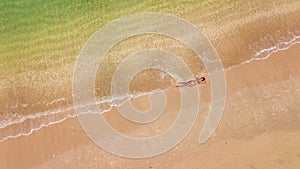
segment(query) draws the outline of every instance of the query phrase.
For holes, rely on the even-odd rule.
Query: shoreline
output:
[[[26,115],[17,115],[20,116],[15,122],[10,122],[10,124],[1,124],[2,126],[0,129],[4,129],[13,125],[20,125],[24,122],[31,120],[47,117],[53,115],[62,113],[68,111],[74,110],[73,105],[68,105],[70,106],[62,106],[62,107],[55,110],[51,110],[51,109],[44,112],[35,113]],[[27,136],[31,134],[34,131],[40,130],[42,128],[47,127],[54,124],[60,123],[68,119],[69,118],[74,118],[78,116],[74,113],[70,113],[72,114],[68,114],[61,119],[59,119],[56,121],[51,121],[46,124],[42,124],[36,128],[33,128],[28,131],[30,132],[24,133],[20,133],[16,135],[8,136],[6,137],[8,138],[0,138],[0,143],[8,139],[13,139],[22,136]],[[224,69],[225,73],[234,69],[236,69],[245,64],[251,64],[251,62],[263,61],[270,58],[272,55],[276,55],[276,53],[281,52],[288,50],[294,46],[298,46],[300,42],[300,41],[298,42],[292,43],[292,45],[287,48],[275,49],[277,50],[272,51],[272,53],[267,55],[267,57],[259,58],[253,58],[247,61],[241,62],[240,64],[227,68]],[[67,100],[66,98],[60,98],[55,101],[46,104],[50,105],[54,103]],[[107,99],[107,103],[109,103],[111,99]],[[155,90],[150,92],[150,93],[155,92]],[[9,121],[13,118],[8,118]],[[103,98],[99,99],[102,100]]]

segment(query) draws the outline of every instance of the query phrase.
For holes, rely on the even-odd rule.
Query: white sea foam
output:
[[[27,107],[29,105],[25,103],[20,103],[18,102],[14,105],[10,106],[10,108],[14,108],[23,107]]]
[[[110,111],[113,106],[118,107],[124,103],[132,98],[136,98],[147,95],[156,93],[162,90],[153,90],[153,91],[141,93],[129,94],[123,95],[121,96],[105,97],[95,101],[97,102],[83,103],[77,107],[84,107],[90,105],[97,104],[95,105],[104,104],[110,105],[105,109],[100,109],[100,114]],[[74,109],[76,107],[72,106],[67,107],[49,111],[41,112],[33,114],[25,115],[22,116],[18,115],[12,115],[10,120],[5,120],[1,122],[0,129],[4,129],[8,127],[13,125],[17,125],[23,123],[28,120],[33,120],[63,113]],[[35,127],[31,125],[32,128],[28,131],[22,132],[15,134],[13,134],[0,138],[0,142],[4,141],[11,138],[16,138],[20,136],[27,136],[31,134],[31,133],[44,127],[46,127],[53,124],[57,124],[64,121],[69,118],[77,117],[78,115],[82,115],[88,113],[94,114],[92,113],[98,114],[98,112],[86,112],[82,114],[68,114],[60,119],[55,119],[55,121],[49,121],[45,123],[38,125],[40,126]],[[120,104],[116,105],[115,101],[119,101]]]
[[[49,106],[47,105],[51,105],[54,104],[58,102],[65,101],[67,99],[65,98],[61,98],[57,99],[45,104],[45,105]]]
[[[281,51],[287,50],[288,49],[292,46],[300,43],[300,36],[294,36],[291,40],[283,42],[280,42],[275,45],[277,46],[274,46],[260,50],[261,51],[256,52],[256,54],[251,58],[242,62],[239,64],[227,68],[224,70],[230,70],[238,67],[242,65],[250,63],[254,61],[266,60],[267,59],[274,53]]]

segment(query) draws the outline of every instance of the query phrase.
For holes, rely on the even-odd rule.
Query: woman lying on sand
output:
[[[205,77],[201,76],[203,77],[198,77],[196,75],[194,80],[190,80],[186,82],[178,82],[180,83],[176,84],[176,87],[192,87],[198,84],[205,84],[206,82],[206,81]]]

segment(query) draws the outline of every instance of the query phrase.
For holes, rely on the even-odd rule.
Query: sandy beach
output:
[[[90,18],[88,26],[70,21],[70,25],[56,26],[48,29],[58,31],[43,39],[40,34],[22,33],[23,42],[14,36],[6,41],[0,40],[1,45],[11,41],[14,45],[1,47],[2,51],[0,58],[0,118],[1,122],[0,135],[0,168],[6,169],[78,168],[142,168],[148,169],[181,168],[232,169],[236,168],[253,169],[295,169],[300,167],[300,115],[299,111],[300,93],[300,47],[295,38],[299,30],[300,2],[290,0],[284,3],[280,1],[268,2],[253,1],[219,2],[204,1],[200,3],[177,1],[172,4],[166,2],[156,6],[149,2],[142,2],[132,8],[131,2],[121,4],[129,11],[113,9],[107,5],[101,10],[88,13],[82,13],[82,17]],[[110,153],[98,146],[89,138],[80,125],[73,108],[72,91],[73,72],[77,57],[86,40],[102,25],[125,14],[143,11],[156,11],[173,13],[186,19],[197,26],[207,37],[215,47],[221,58],[225,71],[227,87],[226,92],[226,102],[223,116],[217,129],[205,144],[198,144],[199,135],[211,105],[211,95],[210,80],[201,61],[196,59],[194,54],[185,46],[171,39],[148,35],[125,40],[117,45],[107,56],[98,72],[96,81],[97,97],[109,96],[109,87],[113,72],[119,63],[130,53],[144,48],[153,47],[169,50],[176,54],[189,65],[194,73],[202,72],[207,78],[207,84],[197,86],[200,93],[199,112],[196,122],[191,131],[183,141],[171,150],[155,157],[140,159],[125,158]],[[122,117],[115,107],[103,114],[109,125],[117,131],[127,136],[141,138],[153,136],[166,131],[177,118],[180,101],[180,90],[174,86],[174,80],[167,75],[160,79],[161,72],[152,70],[138,74],[132,82],[131,90],[145,92],[159,88],[164,89],[168,102],[165,110],[160,118],[150,124],[139,124],[131,122]],[[144,111],[151,106],[147,95],[130,100],[137,110]],[[96,21],[99,16],[109,10],[116,14],[108,15],[105,21]],[[86,22],[78,16],[71,15],[79,22]],[[24,26],[24,31],[31,26]],[[79,29],[69,29],[73,26]]]

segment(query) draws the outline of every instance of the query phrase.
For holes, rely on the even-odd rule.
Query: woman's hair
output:
[[[205,77],[199,77],[197,78],[196,79],[196,80],[198,83],[203,82],[205,81]]]

